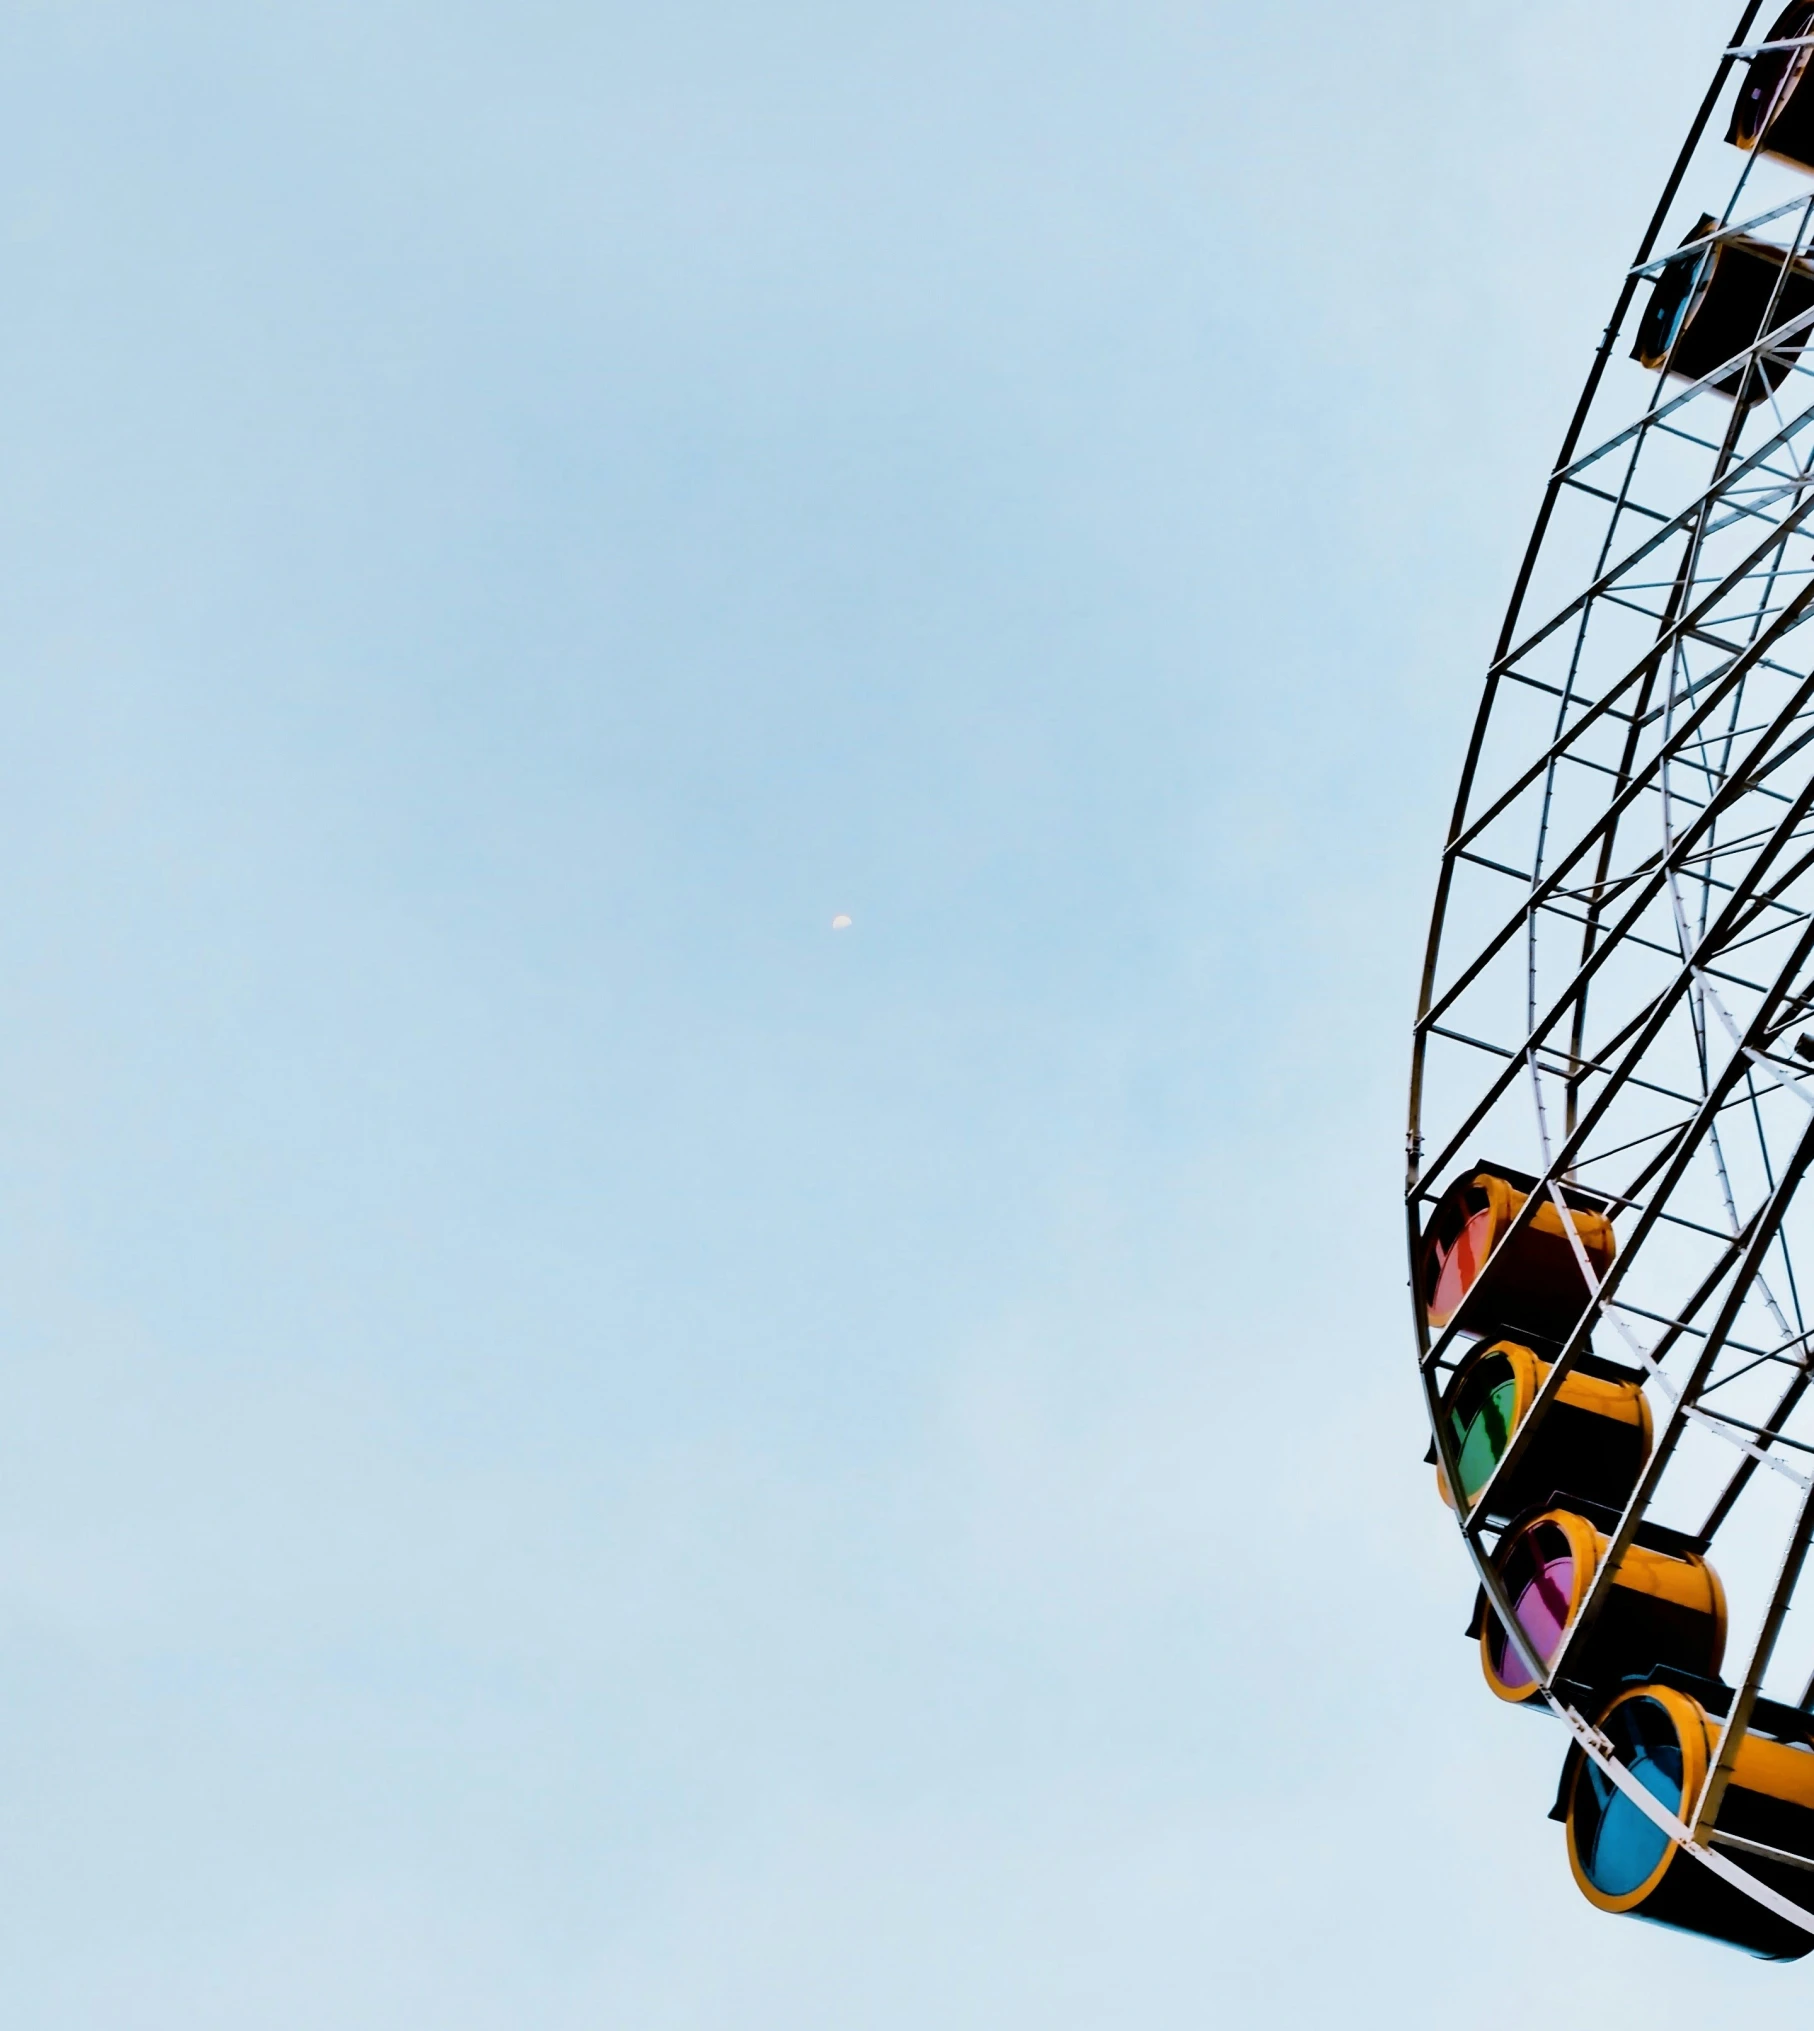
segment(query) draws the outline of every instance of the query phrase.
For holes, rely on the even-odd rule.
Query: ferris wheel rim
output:
[[[1431,1319],[1420,1287],[1425,1208],[1438,1194],[1432,1189],[1450,1173],[1520,1077],[1527,1082],[1540,1160],[1518,1211],[1493,1246],[1504,1248],[1552,1211],[1590,1300],[1551,1362],[1532,1407],[1532,1419],[1554,1402],[1585,1353],[1593,1327],[1605,1319],[1668,1404],[1667,1431],[1676,1435],[1653,1455],[1586,1596],[1591,1606],[1609,1584],[1680,1434],[1692,1424],[1737,1449],[1743,1459],[1721,1501],[1761,1466],[1795,1483],[1805,1524],[1793,1574],[1781,1582],[1763,1623],[1777,1626],[1814,1530],[1814,1448],[1805,1473],[1772,1448],[1778,1435],[1726,1419],[1697,1400],[1713,1361],[1727,1347],[1740,1308],[1761,1300],[1787,1344],[1814,1350],[1814,1327],[1804,1327],[1783,1218],[1814,1157],[1814,1082],[1769,1047],[1777,1040],[1773,1025],[1814,955],[1814,914],[1788,942],[1788,956],[1768,947],[1764,986],[1746,1005],[1723,992],[1717,960],[1747,910],[1766,914],[1789,877],[1781,876],[1780,858],[1814,810],[1814,774],[1762,839],[1725,900],[1702,868],[1691,898],[1684,870],[1698,846],[1708,856],[1735,851],[1718,830],[1747,789],[1749,758],[1771,765],[1785,726],[1814,701],[1814,674],[1703,798],[1690,793],[1697,765],[1688,754],[1694,736],[1718,706],[1732,702],[1723,748],[1729,758],[1752,729],[1738,727],[1738,702],[1747,676],[1768,662],[1773,648],[1814,614],[1814,572],[1774,610],[1760,601],[1753,641],[1718,680],[1694,676],[1687,661],[1688,642],[1767,551],[1783,554],[1791,535],[1814,534],[1814,458],[1804,476],[1805,494],[1754,547],[1705,591],[1698,580],[1702,551],[1716,502],[1728,498],[1740,476],[1768,470],[1769,459],[1814,423],[1814,404],[1793,418],[1784,418],[1770,371],[1775,364],[1762,337],[1743,362],[1732,419],[1713,482],[1649,546],[1659,551],[1694,516],[1668,619],[1648,657],[1649,677],[1633,677],[1646,700],[1658,665],[1668,666],[1660,714],[1663,745],[1636,780],[1640,707],[1632,707],[1628,751],[1633,765],[1604,814],[1555,867],[1547,866],[1551,798],[1565,751],[1571,696],[1565,687],[1556,706],[1556,740],[1482,815],[1472,809],[1501,682],[1535,640],[1567,623],[1568,608],[1524,641],[1515,641],[1563,488],[1575,471],[1584,432],[1640,283],[1696,252],[1693,237],[1664,256],[1655,249],[1735,64],[1773,46],[1746,43],[1762,0],[1751,0],[1728,39],[1641,242],[1627,270],[1548,479],[1487,670],[1440,863],[1418,993],[1406,1135],[1406,1214],[1420,1379],[1439,1473],[1456,1492],[1456,1519],[1487,1609],[1535,1683],[1543,1701],[1568,1728],[1572,1754],[1588,1761],[1658,1826],[1671,1844],[1814,1943],[1814,1909],[1798,1905],[1732,1857],[1748,1854],[1760,1866],[1814,1868],[1814,1858],[1800,1859],[1717,1826],[1717,1811],[1760,1695],[1762,1649],[1765,1665],[1775,1634],[1760,1635],[1731,1705],[1723,1712],[1711,1752],[1714,1759],[1698,1799],[1686,1798],[1678,1815],[1645,1790],[1615,1755],[1601,1727],[1568,1696],[1529,1640],[1476,1521],[1481,1522],[1497,1476],[1510,1479],[1519,1465],[1528,1430],[1522,1423],[1509,1437],[1487,1479],[1470,1499],[1444,1422],[1443,1363],[1466,1336],[1459,1310],[1443,1324]],[[1638,1220],[1617,1258],[1597,1267],[1579,1232],[1574,1167],[1589,1134],[1668,1023],[1685,1008],[1699,1045],[1699,1092],[1691,1119],[1656,1170],[1647,1203],[1624,1200]],[[1628,1267],[1691,1166],[1698,1163],[1719,1181],[1730,1222],[1706,1294],[1727,1290],[1703,1336],[1711,1352],[1688,1370],[1689,1382],[1664,1372],[1679,1337],[1673,1326],[1647,1347],[1615,1302]],[[1426,1161],[1428,1058],[1445,1012],[1525,927],[1525,1044],[1504,1050],[1502,1069],[1486,1082],[1485,1095]],[[1506,912],[1503,928],[1441,994],[1437,990],[1456,876],[1470,843],[1541,778],[1545,785],[1527,898]],[[1625,1025],[1605,1053],[1624,1053],[1577,1117],[1587,1075],[1580,1071],[1590,984],[1661,896],[1672,926],[1675,978],[1654,1007]],[[1757,1078],[1808,1115],[1788,1162],[1774,1171],[1760,1118],[1757,1141],[1770,1191],[1755,1214],[1742,1217],[1724,1137],[1722,1115],[1742,1081],[1755,1113]],[[1539,977],[1537,909],[1583,856],[1598,851],[1598,871],[1584,906],[1580,965],[1546,1001],[1547,976]],[[1620,826],[1644,793],[1659,796],[1656,869],[1629,894],[1606,892]],[[1763,444],[1737,459],[1756,385],[1766,396],[1777,430]],[[1724,393],[1733,361],[1712,368],[1666,402],[1667,414],[1712,390]],[[1814,194],[1783,262],[1771,302],[1784,288],[1805,246],[1814,247]],[[1729,220],[1755,159],[1748,159],[1716,231],[1701,238],[1721,250],[1758,221],[1732,227]],[[1797,1332],[1763,1263],[1772,1247],[1782,1248]],[[1814,304],[1790,321],[1761,328],[1780,347],[1786,337],[1814,333]],[[1573,1047],[1564,1065],[1544,1040],[1573,1009]],[[1608,580],[1629,573],[1632,559],[1601,554]],[[1567,1107],[1555,1123],[1546,1082],[1561,1084]],[[1583,633],[1598,584],[1577,597]],[[1599,695],[1591,713],[1614,711],[1617,689]],[[1717,1067],[1707,1039],[1718,1033],[1728,1049]],[[1484,1050],[1502,1049],[1473,1037],[1452,1039]],[[1758,937],[1775,937],[1783,923],[1768,923]],[[1583,463],[1605,455],[1608,445],[1587,453]],[[1699,253],[1703,267],[1717,258],[1712,251]],[[1767,216],[1780,217],[1796,209],[1792,203]],[[1652,417],[1630,427],[1640,437]]]

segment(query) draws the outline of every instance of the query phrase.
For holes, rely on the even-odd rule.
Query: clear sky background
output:
[[[1091,2031],[1805,2022],[1814,1978],[1594,1914],[1572,1887],[1550,1803],[1559,1733],[1493,1705],[1462,1632],[1472,1594],[1421,1457],[1397,1210],[1407,1031],[1433,867],[1478,680],[1546,466],[1625,262],[1735,9],[1685,0],[1266,7],[1142,0],[202,5],[19,2],[0,11],[0,1977],[14,2031]]]

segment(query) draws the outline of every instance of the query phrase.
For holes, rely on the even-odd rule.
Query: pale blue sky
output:
[[[1548,1807],[1560,1740],[1492,1706],[1461,1632],[1472,1594],[1422,1465],[1396,1213],[1406,1035],[1433,864],[1477,681],[1549,451],[1731,10],[1673,0],[1495,6],[502,4],[62,5],[0,11],[0,1792],[0,1982],[8,2031],[1164,2031],[1227,2026],[1697,2027],[1716,2009],[1800,2023],[1810,1978],[1594,1915],[1573,1889]]]

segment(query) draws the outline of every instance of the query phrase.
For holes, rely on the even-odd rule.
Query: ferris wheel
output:
[[[1472,1627],[1487,1688],[1503,1705],[1561,1720],[1557,1800],[1572,1876],[1590,1902],[1785,1960],[1814,1951],[1814,1585],[1799,1587],[1814,1532],[1814,1191],[1801,1190],[1814,1163],[1814,0],[1763,18],[1749,5],[1726,46],[1617,299],[1547,486],[1487,678],[1441,863],[1416,1023],[1407,1138],[1407,1209],[1415,1321],[1438,1491],[1452,1510],[1481,1589]]]

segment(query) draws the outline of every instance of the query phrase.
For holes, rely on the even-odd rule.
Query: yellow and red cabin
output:
[[[1612,1226],[1601,1205],[1572,1190],[1564,1191],[1579,1257],[1557,1206],[1548,1194],[1519,1233],[1505,1240],[1535,1181],[1517,1174],[1481,1169],[1456,1182],[1440,1199],[1425,1229],[1420,1262],[1420,1294],[1430,1327],[1440,1330],[1453,1324],[1466,1333],[1559,1343],[1567,1338],[1591,1301],[1593,1292],[1583,1271],[1581,1256],[1597,1282],[1610,1269],[1616,1245]]]

